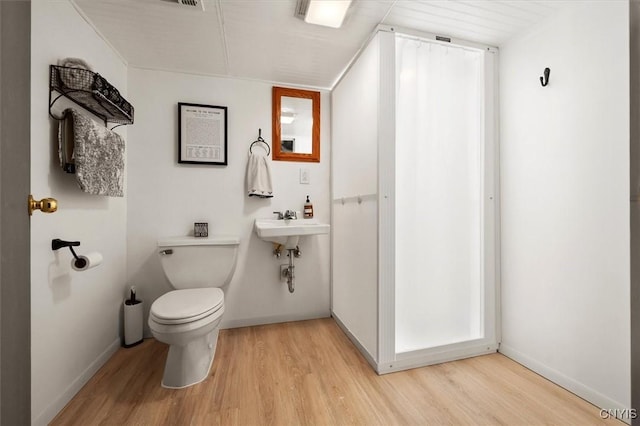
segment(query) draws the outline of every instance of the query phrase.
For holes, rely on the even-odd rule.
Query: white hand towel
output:
[[[247,165],[247,173],[246,177],[248,196],[254,196],[262,198],[269,198],[273,197],[273,193],[271,175],[269,165],[265,156],[254,153],[250,153]]]

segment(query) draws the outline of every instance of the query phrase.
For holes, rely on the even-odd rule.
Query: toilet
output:
[[[165,275],[174,289],[155,300],[151,307],[148,322],[152,334],[157,340],[170,345],[161,386],[168,388],[182,388],[196,384],[206,379],[214,359],[220,322],[224,311],[224,294],[221,287],[229,283],[235,271],[239,242],[239,238],[234,236],[211,236],[207,238],[197,237],[172,237],[160,239],[158,243],[158,252]]]

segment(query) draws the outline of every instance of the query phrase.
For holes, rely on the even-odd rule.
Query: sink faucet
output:
[[[291,210],[287,210],[283,213],[278,211],[274,211],[273,213],[278,215],[277,219],[280,220],[287,219],[285,220],[293,219],[297,219],[297,215],[296,211]]]
[[[297,216],[296,211],[290,210],[286,210],[284,214],[284,219],[297,219]]]

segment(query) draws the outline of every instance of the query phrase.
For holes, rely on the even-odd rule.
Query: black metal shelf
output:
[[[52,117],[59,119],[51,113],[51,109],[56,101],[63,96],[69,99],[102,119],[105,123],[109,122],[123,125],[134,124],[134,107],[121,96],[118,90],[100,75],[89,70],[78,68],[72,68],[50,65],[50,79],[49,110]],[[52,94],[55,90],[60,94],[52,101]]]

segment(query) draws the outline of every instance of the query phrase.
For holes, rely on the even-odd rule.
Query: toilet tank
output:
[[[179,237],[166,237],[158,240],[158,252],[165,275],[174,289],[181,289],[224,286],[231,280],[236,266],[239,240],[237,236],[219,235],[206,238],[185,236]]]

